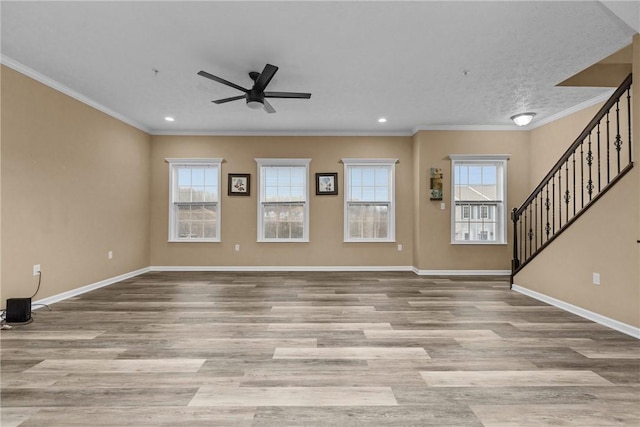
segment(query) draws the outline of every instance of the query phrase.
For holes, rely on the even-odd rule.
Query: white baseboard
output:
[[[40,306],[51,304],[74,297],[90,291],[104,287],[139,275],[150,271],[149,267],[141,269],[110,278],[101,281],[68,291],[35,301],[31,304],[34,310],[40,308]]]
[[[640,328],[635,327],[582,308],[535,291],[513,284],[512,290],[549,304],[587,319],[636,338],[640,340]]]
[[[423,276],[508,276],[511,274],[511,270],[421,270],[414,267],[413,266],[412,270],[415,274]]]
[[[182,271],[187,272],[191,271],[198,272],[298,272],[359,272],[382,271],[413,271],[413,267],[409,266],[151,266],[148,271],[163,272]]]

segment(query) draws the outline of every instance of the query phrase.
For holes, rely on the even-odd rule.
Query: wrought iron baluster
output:
[[[584,140],[580,142],[580,166],[581,186],[580,184],[581,192],[581,209],[584,208],[584,152],[583,150]]]
[[[555,215],[555,199],[556,201],[555,192],[555,174],[551,177],[552,187],[552,196],[551,200],[552,206],[552,234],[555,234],[555,228],[556,224]]]
[[[571,195],[569,189],[569,162],[568,157],[565,163],[565,189],[566,187],[564,198],[565,206],[565,218],[566,218],[565,222],[566,224],[569,220],[569,204],[571,199]]]
[[[528,237],[528,226],[527,219],[528,221],[527,214],[527,210],[525,209],[523,213],[524,214],[523,219],[524,217],[524,233],[523,238],[524,248],[524,260],[528,259],[527,248],[527,241],[526,237]]]
[[[529,205],[529,227],[528,231],[529,243],[529,255],[530,257],[533,252],[532,251],[533,228],[533,224],[532,205]]]
[[[524,240],[522,224],[523,223],[522,218],[520,218],[519,222],[519,226],[520,246],[520,253],[522,260],[526,260],[526,255],[524,252],[523,244]]]
[[[598,179],[597,177],[598,185],[598,192],[602,191],[601,190],[601,162],[600,141],[600,122],[598,122],[597,127],[597,171]]]
[[[614,143],[617,153],[617,171],[619,175],[621,168],[621,162],[620,155],[622,143],[620,132],[620,128],[619,107],[619,99],[616,103],[616,137]]]
[[[589,197],[589,201],[591,201],[594,187],[593,184],[592,175],[593,155],[592,148],[591,133],[589,133],[588,141],[587,164],[589,168],[587,190]]]
[[[609,111],[607,111],[606,116],[607,120],[606,121],[606,128],[607,140],[606,144],[607,148],[607,185],[610,181],[610,129],[610,124]]]
[[[561,166],[558,172],[558,228],[561,229],[562,227],[562,201],[563,197],[562,186],[562,169]]]
[[[534,239],[533,243],[534,243],[533,247],[534,247],[536,252],[538,252],[538,198],[536,197],[533,201],[533,218],[534,222],[533,227]]]
[[[543,243],[544,234],[543,215],[543,204],[544,206],[543,199],[544,195],[543,197],[542,188],[539,193],[540,197],[540,245],[544,244]]]
[[[627,121],[628,129],[628,145],[629,165],[632,161],[632,142],[631,109],[631,88],[630,86],[628,90],[627,88],[627,105],[628,123]]]
[[[576,214],[576,198],[577,200],[576,193],[576,160],[575,149],[572,154],[573,164],[573,171],[572,169],[573,175],[573,216],[577,215]]]
[[[551,204],[549,197],[549,192],[548,183],[547,181],[546,188],[546,198],[545,202],[546,212],[546,227],[545,227],[547,242],[549,239],[549,235],[551,230],[551,226],[549,220],[550,220],[549,216],[549,212]]]

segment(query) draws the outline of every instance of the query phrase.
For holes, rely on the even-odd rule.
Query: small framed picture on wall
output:
[[[250,196],[250,174],[228,174],[228,196]]]
[[[316,195],[338,195],[338,182],[337,173],[316,173]]]

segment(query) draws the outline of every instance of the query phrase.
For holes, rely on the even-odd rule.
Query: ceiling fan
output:
[[[285,92],[265,92],[265,89],[277,71],[278,67],[267,63],[261,73],[253,71],[248,73],[254,83],[251,89],[246,89],[238,85],[204,71],[198,72],[198,75],[202,76],[244,92],[244,95],[240,95],[236,96],[212,101],[213,103],[220,104],[245,98],[247,106],[253,109],[262,108],[268,113],[275,113],[276,111],[265,98],[291,98],[310,99],[311,93]]]

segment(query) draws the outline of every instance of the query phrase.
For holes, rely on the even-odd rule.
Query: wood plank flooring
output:
[[[640,341],[509,290],[505,278],[427,278],[408,273],[202,273],[148,273],[53,305],[51,310],[35,310],[33,323],[0,332],[1,409],[1,427],[102,426],[505,426],[640,426]]]

